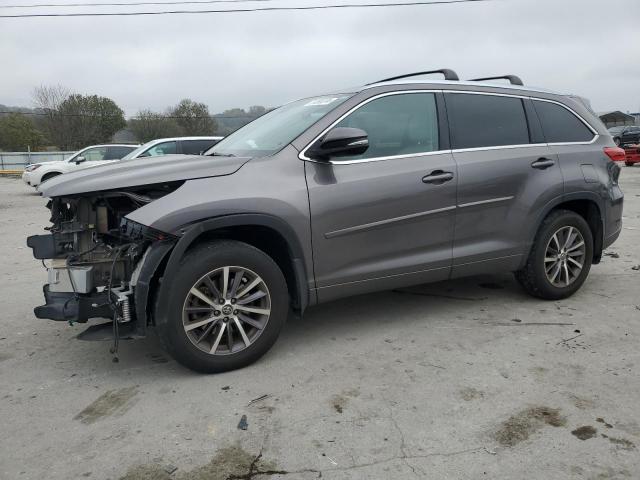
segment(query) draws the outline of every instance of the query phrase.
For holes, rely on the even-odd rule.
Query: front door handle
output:
[[[554,161],[550,159],[542,157],[532,163],[530,167],[543,170],[552,166],[556,164],[555,163]]]
[[[441,170],[435,170],[428,175],[423,177],[422,180],[423,183],[434,184],[441,184],[451,180],[454,178],[454,174],[452,172],[448,172]]]

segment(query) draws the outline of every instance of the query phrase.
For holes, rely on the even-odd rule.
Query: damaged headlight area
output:
[[[35,258],[43,260],[48,272],[48,282],[44,287],[45,304],[34,309],[35,317],[71,322],[85,322],[91,318],[107,318],[113,320],[113,328],[117,332],[118,324],[127,324],[132,331],[145,326],[147,321],[145,306],[136,305],[136,290],[140,282],[146,302],[150,277],[166,252],[171,249],[177,237],[128,220],[126,215],[177,189],[183,182],[173,182],[162,184],[54,198],[46,205],[51,211],[51,226],[47,228],[49,234],[32,236],[27,239],[27,245],[32,248]],[[146,260],[153,256],[154,268],[145,267]]]

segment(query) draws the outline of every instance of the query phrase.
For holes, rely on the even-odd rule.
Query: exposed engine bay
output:
[[[177,240],[173,236],[131,221],[125,218],[127,214],[173,191],[184,182],[167,183],[64,197],[53,197],[47,205],[51,212],[51,226],[46,229],[50,234],[31,236],[26,243],[32,248],[35,257],[42,260],[48,271],[48,283],[43,287],[46,304],[35,308],[37,318],[45,318],[71,322],[85,322],[91,318],[110,318],[115,323],[129,323],[136,319],[135,292],[144,260],[153,245],[163,244],[166,253]]]

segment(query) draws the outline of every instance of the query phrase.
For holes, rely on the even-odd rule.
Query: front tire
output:
[[[221,240],[194,248],[182,260],[177,275],[173,278],[163,278],[163,282],[170,282],[166,291],[171,291],[164,323],[158,324],[158,334],[166,349],[178,362],[196,371],[206,373],[217,373],[241,368],[254,362],[267,352],[275,342],[286,320],[289,310],[289,297],[284,275],[273,259],[257,248],[239,241]]]
[[[547,300],[556,300],[566,298],[572,295],[582,286],[588,275],[593,260],[593,239],[591,230],[585,219],[573,211],[565,210],[558,210],[551,213],[542,223],[537,233],[530,253],[524,268],[514,273],[516,278],[523,287],[530,295]]]
[[[634,162],[625,162],[625,165],[628,167],[632,167],[634,166]]]

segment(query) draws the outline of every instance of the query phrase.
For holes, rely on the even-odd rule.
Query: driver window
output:
[[[152,147],[140,155],[140,157],[160,156],[165,155],[173,154],[177,153],[177,144],[175,141],[173,141],[160,143]]]
[[[348,127],[361,129],[368,133],[369,147],[364,154],[340,158],[345,160],[358,159],[364,159],[431,152],[439,150],[438,127],[438,120],[436,106],[435,93],[408,93],[389,95],[373,100],[358,109],[338,123],[335,127]]]
[[[95,148],[89,149],[79,155],[86,159],[86,161],[101,161],[106,157],[107,147],[99,147]]]

